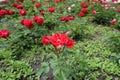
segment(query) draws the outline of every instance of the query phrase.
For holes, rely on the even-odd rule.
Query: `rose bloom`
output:
[[[93,15],[97,13],[96,10],[92,10],[92,12],[91,12]]]
[[[7,2],[7,0],[3,0],[3,3],[6,4]]]
[[[23,18],[20,22],[23,26],[24,24],[24,20]]]
[[[12,4],[13,7],[18,8],[16,7],[20,4]]]
[[[36,23],[39,25],[42,25],[44,23],[44,19],[39,17],[40,18],[38,18]]]
[[[11,33],[7,30],[0,30],[0,38],[7,38],[10,34]]]
[[[82,8],[81,12],[86,13],[88,12],[87,8]]]
[[[64,16],[64,21],[67,22],[69,21],[69,17],[67,15],[65,18]]]
[[[4,15],[8,14],[8,11],[6,10],[0,10],[0,17],[4,16]]]
[[[86,15],[82,12],[78,12],[80,13],[78,14],[80,17],[84,17]]]
[[[61,17],[60,20],[61,21],[69,22],[67,21],[69,21],[69,17],[67,16],[63,16],[65,17]]]
[[[19,2],[23,2],[25,0],[19,0]]]
[[[54,0],[54,2],[58,3],[59,2],[61,1],[59,0]]]
[[[13,15],[14,13],[14,11],[13,10],[9,10],[8,13],[8,15]]]
[[[120,9],[117,9],[117,12],[120,13]]]
[[[75,41],[70,39],[68,39],[67,45],[66,43],[67,48],[73,48],[75,43]]]
[[[22,9],[19,11],[20,15],[24,16],[25,14],[26,16],[26,10]]]
[[[69,18],[69,20],[74,20],[74,16],[70,15],[72,16],[68,16]]]
[[[56,10],[52,7],[47,10],[52,13],[53,12]]]
[[[112,25],[115,25],[117,22],[116,18],[115,20],[114,18],[111,22]]]
[[[23,5],[19,4],[21,5],[17,5],[16,8],[19,9],[23,9]]]
[[[40,12],[41,15],[44,15],[45,13],[44,9],[43,11],[42,9]]]
[[[36,6],[34,7],[38,8],[42,5],[39,3],[38,3],[34,5]]]
[[[33,19],[33,21],[37,22],[37,21],[39,17],[40,16],[34,16]]]
[[[44,19],[38,16],[34,16],[33,18],[33,22],[34,20],[38,25],[42,25],[44,23]]]
[[[27,19],[23,21],[23,23],[26,27],[26,28],[30,29],[34,27],[32,20]]]
[[[50,36],[43,36],[42,38],[42,42],[44,45],[48,45],[50,42]]]
[[[23,2],[25,0],[16,0],[16,2]]]
[[[66,34],[61,34],[57,33],[59,34],[55,34],[50,37],[51,44],[57,49],[60,47],[65,46],[67,44],[68,40],[68,38]]]
[[[65,17],[60,17],[60,21],[64,21],[65,19]]]
[[[84,2],[83,1],[80,5],[82,6],[80,7],[86,8],[89,6]]]

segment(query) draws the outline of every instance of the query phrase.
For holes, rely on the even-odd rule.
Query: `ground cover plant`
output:
[[[109,2],[105,0],[48,0],[4,0],[0,4],[0,80],[119,80],[120,78],[120,21],[119,17],[120,15],[120,8],[116,0]]]

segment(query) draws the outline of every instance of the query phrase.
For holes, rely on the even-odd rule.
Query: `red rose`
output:
[[[42,18],[38,18],[36,23],[39,25],[42,25],[44,23],[44,19]]]
[[[50,36],[43,36],[42,41],[42,42],[44,45],[48,45],[50,42]]]
[[[81,12],[86,13],[88,12],[87,8],[82,8]]]
[[[17,5],[16,8],[19,9],[23,9],[23,5]]]
[[[68,39],[67,45],[66,43],[67,48],[73,48],[74,46],[75,41],[70,39]]]
[[[36,6],[34,7],[38,8],[42,5],[39,3],[38,3],[34,5]]]
[[[3,35],[1,29],[0,32],[0,37],[1,39]]]
[[[7,30],[0,30],[0,38],[7,38],[10,34],[11,33]]]
[[[38,25],[42,25],[44,23],[44,19],[38,16],[34,16],[33,18],[33,22],[34,20]]]
[[[23,18],[20,22],[23,26],[24,24],[24,20]]]
[[[91,12],[93,15],[97,13],[96,10],[92,10],[92,12]]]
[[[13,4],[12,6],[16,8],[18,8],[16,7],[20,4]]]
[[[14,13],[14,11],[13,10],[9,10],[8,13],[9,15],[13,15]]]
[[[29,29],[33,28],[34,26],[32,20],[27,19],[23,21],[23,24]]]
[[[66,45],[68,41],[68,38],[66,34],[55,34],[51,36],[50,39],[52,45],[57,49],[62,46]]]
[[[20,15],[24,16],[25,14],[26,16],[26,10],[22,9],[19,11]]]
[[[47,10],[52,13],[53,12],[56,10],[52,7]]]
[[[44,15],[45,13],[44,9],[43,11],[42,9],[40,12],[41,15]]]
[[[62,17],[61,16],[60,21],[64,21],[65,19],[66,18]]]
[[[54,2],[60,2],[60,0],[54,0]]]
[[[112,25],[115,25],[117,22],[116,18],[115,20],[114,18],[111,22]]]
[[[69,21],[69,17],[67,16],[63,17],[62,18],[61,16],[60,21],[63,21],[68,22]]]
[[[120,9],[118,9],[117,12],[120,13]]]
[[[19,0],[19,2],[23,2],[25,0]]]
[[[8,13],[8,11],[6,10],[0,10],[0,17],[1,17]]]
[[[7,2],[7,0],[3,0],[3,3],[6,4]]]
[[[89,6],[84,2],[82,2],[81,5],[81,7],[86,8]]]
[[[80,13],[78,14],[80,17],[84,17],[86,15],[82,12],[78,12]]]
[[[69,20],[74,20],[74,16],[68,16],[69,18]]]
[[[37,22],[37,21],[39,17],[40,16],[34,16],[33,19],[33,21]]]

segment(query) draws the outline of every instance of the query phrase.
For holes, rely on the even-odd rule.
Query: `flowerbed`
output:
[[[112,80],[119,80],[120,78],[120,33],[119,31],[120,27],[119,18],[120,14],[119,5],[117,8],[113,3],[117,2],[114,0],[110,3],[100,0],[96,0],[92,1],[88,0],[81,1],[53,0],[54,1],[46,0],[15,0],[12,4],[6,0],[4,0],[0,7],[0,38],[0,79],[3,80]]]

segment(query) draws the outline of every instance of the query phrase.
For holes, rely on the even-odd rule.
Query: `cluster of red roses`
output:
[[[0,17],[2,17],[6,15],[13,15],[14,13],[14,11],[12,10],[2,10],[4,9],[0,10]]]
[[[44,23],[44,19],[38,16],[34,16],[33,19],[33,21],[32,20],[28,19],[23,19],[19,22],[27,28],[30,29],[34,27],[34,26],[33,22],[34,20],[38,25],[42,25]]]
[[[58,2],[56,3],[61,2],[66,1],[64,0],[54,0],[54,2]]]
[[[7,30],[0,30],[0,38],[7,38],[10,34],[11,33]]]
[[[25,10],[23,5],[21,4],[13,4],[13,7],[17,8],[18,9],[19,9],[20,16],[21,14],[22,16],[26,15],[26,10]]]
[[[75,17],[71,15],[72,16],[65,16],[60,18],[60,21],[64,21],[67,22],[71,20],[74,20]]]
[[[88,9],[88,5],[84,2],[82,2],[81,5],[82,8],[80,12],[79,11],[79,16],[82,17],[84,17],[87,12],[88,12],[87,7]]]
[[[62,34],[56,33],[58,34],[54,34],[51,36],[43,36],[42,41],[43,44],[46,45],[51,44],[56,48],[54,49],[58,49],[64,46],[66,46],[68,48],[73,48],[73,47],[75,43],[75,41],[70,39],[66,34]]]

